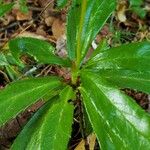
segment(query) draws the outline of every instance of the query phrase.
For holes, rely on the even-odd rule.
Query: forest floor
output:
[[[68,10],[68,6],[62,9],[57,9],[55,0],[27,0],[28,12],[26,13],[22,13],[19,8],[17,4],[13,10],[5,15],[3,18],[0,18],[0,51],[8,51],[7,42],[11,39],[19,36],[33,37],[45,40],[53,44],[56,48],[58,55],[65,55],[66,43],[66,38],[65,33],[67,12]],[[138,10],[145,10],[141,12],[144,14],[139,14],[132,8],[127,0],[119,0],[116,10],[109,19],[101,31],[97,36],[91,47],[92,52],[95,44],[96,46],[103,38],[107,39],[107,43],[111,46],[117,46],[126,43],[141,41],[145,39],[150,40],[150,0],[145,0],[143,4],[139,6]],[[13,65],[12,67],[13,71],[9,70],[4,67],[0,67],[0,87],[1,89],[14,80],[23,78],[27,76],[45,76],[49,75],[54,74],[65,77],[65,72],[58,67],[53,66],[49,65],[40,65],[36,64],[34,60],[26,56],[22,58],[26,66],[23,70],[19,71]],[[16,137],[23,127],[31,117],[43,104],[43,103],[40,99],[37,103],[30,107],[25,111],[20,114],[14,119],[10,121],[4,126],[0,130],[0,150],[5,150],[9,149],[13,141]],[[150,112],[150,101],[149,96],[142,92],[129,89],[121,89],[124,91],[130,96],[146,111]],[[70,150],[74,149],[78,150],[82,150],[84,141],[81,134],[79,122],[75,122],[73,126],[72,138],[68,147]],[[98,149],[98,145],[96,141],[95,136],[91,135],[89,137],[93,141],[94,149]],[[75,111],[74,120],[78,120],[79,112]],[[4,0],[7,2],[12,2],[12,0]]]

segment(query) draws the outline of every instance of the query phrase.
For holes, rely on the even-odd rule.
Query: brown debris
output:
[[[13,9],[12,13],[16,18],[16,20],[20,21],[31,20],[32,18],[32,11],[30,11],[27,13],[23,13],[18,9]]]
[[[59,19],[55,19],[52,25],[52,30],[53,36],[57,39],[61,37],[63,34],[64,36],[65,30],[65,23],[63,22]]]
[[[45,24],[49,27],[51,27],[53,23],[56,18],[52,16],[50,16],[45,19]]]

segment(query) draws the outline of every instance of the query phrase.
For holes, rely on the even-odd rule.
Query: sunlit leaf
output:
[[[66,87],[60,94],[60,98],[56,98],[52,100],[46,104],[33,116],[29,122],[25,127],[21,133],[17,138],[11,149],[14,150],[28,150],[37,149],[46,150],[50,149],[57,150],[62,150],[67,149],[68,140],[69,140],[71,132],[71,128],[73,119],[73,105],[68,103],[68,100],[74,98],[74,93],[71,87]]]
[[[45,41],[34,38],[24,37],[20,38],[18,38],[10,40],[9,43],[9,47],[11,51],[12,54],[17,61],[20,62],[19,58],[21,54],[28,54],[32,56],[38,61],[41,63],[46,64],[55,64],[65,66],[70,66],[70,61],[66,59],[61,58],[55,55],[54,52],[54,47],[52,45]]]
[[[147,113],[130,98],[117,89],[113,87],[98,75],[91,72],[83,72],[81,78],[82,84],[80,90],[82,94],[84,104],[90,120],[99,142],[100,146],[102,150],[119,149],[149,149],[150,145],[150,115]]]
[[[0,91],[0,111],[1,109],[0,118],[0,127],[10,119],[14,117],[20,112],[24,110],[30,105],[34,103],[41,98],[48,92],[52,92],[53,93],[55,91],[51,91],[61,86],[62,84],[59,78],[53,77],[45,77],[41,78],[27,79],[23,80],[14,82],[9,85]]]
[[[97,34],[103,26],[106,21],[112,12],[115,8],[115,1],[109,0],[92,0],[94,1],[88,0],[84,0],[81,2],[82,6],[78,5],[74,5],[73,8],[72,10],[71,8],[68,18],[68,22],[70,22],[67,28],[68,28],[67,32],[68,36],[68,49],[70,56],[71,59],[76,59],[73,57],[78,57],[79,60],[82,61],[88,50],[92,42]],[[77,53],[72,52],[75,48],[76,52]],[[69,42],[71,38],[71,42],[69,44]],[[70,33],[73,32],[73,34]],[[75,56],[78,55],[80,56]]]
[[[112,70],[102,70],[98,72],[97,73],[102,76],[114,85],[120,86],[118,87],[121,88],[126,88],[135,89],[139,91],[142,91],[146,93],[150,93],[150,71],[140,72],[129,70],[116,70],[110,69]]]
[[[125,44],[123,45],[118,47],[107,49],[109,50],[102,51],[91,59],[87,64],[88,68],[92,68],[96,70],[105,69],[121,69],[125,70],[144,71],[149,71],[150,69],[150,63],[146,63],[150,61],[150,42],[140,42],[138,43]]]
[[[15,3],[11,3],[7,4],[0,4],[0,17],[1,17],[6,13],[11,10],[14,4]]]

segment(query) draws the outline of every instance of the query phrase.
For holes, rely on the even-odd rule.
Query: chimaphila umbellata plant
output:
[[[28,54],[32,56],[40,63],[58,65],[63,67],[70,68],[71,76],[70,82],[66,82],[61,78],[53,76],[30,78],[14,82],[9,85],[0,91],[0,126],[4,125],[9,120],[47,94],[51,96],[46,100],[44,105],[37,111],[29,121],[15,140],[11,148],[13,150],[34,150],[38,149],[47,150],[63,150],[67,149],[67,145],[70,138],[73,120],[74,104],[79,97],[85,108],[89,120],[98,140],[101,149],[108,150],[148,150],[150,146],[150,116],[129,97],[120,90],[122,88],[129,88],[138,90],[146,93],[150,93],[150,43],[146,41],[137,43],[126,44],[118,47],[107,49],[101,43],[93,53],[88,61],[85,61],[85,57],[93,40],[115,8],[115,0],[73,0],[67,18],[67,46],[68,58],[62,58],[55,55],[54,48],[48,42],[32,38],[18,38],[12,39],[9,43],[9,47],[12,54],[18,63],[19,65],[21,63],[19,57],[23,54]],[[73,103],[69,103],[71,99]]]

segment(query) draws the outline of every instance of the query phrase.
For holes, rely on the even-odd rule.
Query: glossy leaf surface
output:
[[[48,92],[52,92],[53,93],[55,91],[51,91],[61,86],[62,84],[59,78],[53,77],[42,77],[44,78],[26,79],[21,81],[17,81],[13,83],[12,83],[0,91],[0,111],[1,109],[0,118],[0,127],[10,119],[14,117],[20,112],[22,111],[30,105],[34,103],[41,98]]]
[[[14,4],[12,3],[8,4],[0,4],[0,17],[1,17],[6,13],[11,10]]]
[[[117,85],[121,88],[128,88],[135,89],[139,91],[142,91],[146,93],[150,93],[150,71],[140,72],[129,70],[115,70],[111,69],[113,70],[101,70],[101,71],[97,73],[102,76],[110,82],[115,85]]]
[[[90,68],[92,68],[96,70],[105,69],[115,69],[132,70],[141,72],[142,71],[150,71],[150,63],[147,62],[150,62],[150,42],[140,42],[142,43],[137,43],[127,44],[117,47],[106,50],[98,54],[89,61],[87,65]]]
[[[49,102],[44,106],[34,115],[18,137],[12,147],[12,150],[31,150],[35,149],[42,150],[49,150],[47,149],[56,150],[63,150],[67,149],[68,140],[69,140],[71,132],[71,128],[73,119],[73,105],[68,103],[68,100],[74,98],[74,93],[71,87],[66,87],[60,94],[60,98],[58,99],[53,99],[56,101],[53,103]]]
[[[148,114],[130,98],[124,94],[120,91],[110,85],[103,79],[100,76],[90,72],[83,72],[81,78],[82,84],[80,89],[83,97],[83,101],[90,120],[94,130],[97,136],[102,150],[108,150],[112,149],[113,150],[120,149],[124,150],[145,149],[149,149],[150,145],[150,115]]]
[[[14,39],[9,42],[9,47],[11,51],[12,54],[17,61],[20,62],[19,58],[21,54],[28,54],[32,56],[38,61],[41,63],[48,64],[55,64],[65,66],[69,67],[70,63],[68,60],[64,59],[63,59],[59,57],[54,54],[54,49],[48,42],[41,40],[33,38],[25,37],[23,38],[18,38]]]
[[[76,5],[77,2],[74,2],[73,8],[69,13],[68,18],[67,35],[68,40],[67,44],[68,50],[70,55],[69,55],[71,59],[74,59],[74,57],[79,57],[77,56],[79,52],[81,55],[81,60],[85,56],[88,49],[89,49],[90,45],[99,31],[102,27],[110,15],[115,8],[115,1],[109,0],[83,0],[81,3],[81,7],[80,5]],[[74,56],[73,52],[75,48],[76,52],[76,53]],[[68,42],[71,41],[70,43]]]
[[[80,13],[81,9],[80,11],[80,6],[76,7],[76,5],[74,6],[72,6],[69,11],[68,13],[67,20],[67,47],[68,55],[70,59],[75,60],[76,56],[76,43],[77,29],[79,22]]]

